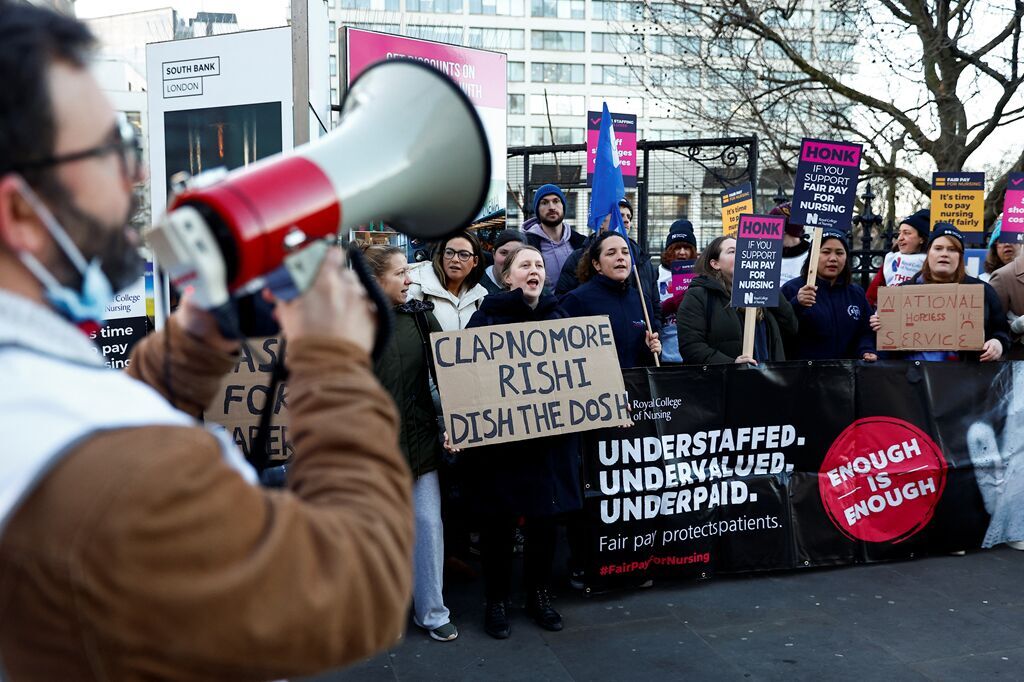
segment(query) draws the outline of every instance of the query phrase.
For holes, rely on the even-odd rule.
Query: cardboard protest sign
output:
[[[691,260],[685,261],[674,261],[670,265],[672,275],[670,287],[670,293],[674,295],[685,294],[689,287],[692,280],[696,277],[695,268],[696,261]]]
[[[752,186],[750,182],[721,191],[721,207],[723,230],[723,235],[735,238],[738,229],[739,219],[742,214],[750,214],[754,213]]]
[[[938,222],[953,223],[963,234],[968,244],[982,244],[984,240],[984,196],[985,174],[981,172],[940,172],[933,174],[931,198],[930,225],[932,230]]]
[[[616,145],[616,151],[622,175],[624,187],[637,187],[637,115],[611,113],[612,123]],[[587,187],[592,186],[592,180],[595,168],[597,149],[602,116],[602,112],[587,111]]]
[[[1006,243],[1024,243],[1024,173],[1017,172],[1008,174],[1004,203],[1001,232],[998,241]]]
[[[781,216],[743,215],[739,219],[738,238],[736,247],[731,306],[737,307],[773,307],[778,305],[779,287],[785,218]]]
[[[287,383],[282,381],[278,386],[274,396],[270,395],[271,372],[280,352],[280,339],[273,337],[258,339],[249,339],[243,347],[240,358],[233,371],[225,377],[213,400],[203,413],[206,421],[216,423],[224,427],[246,457],[250,457],[253,443],[256,438],[262,412],[267,401],[271,401],[273,412],[267,440],[270,466],[277,466],[291,459],[294,447],[288,437],[287,416]]]
[[[609,319],[595,316],[532,323],[499,325],[431,335],[431,346],[448,435],[453,446],[464,448],[501,443],[626,424],[629,418],[628,398],[624,389]]]
[[[803,139],[797,169],[790,221],[799,225],[847,230],[851,229],[862,148],[860,144],[812,139]]]
[[[957,285],[953,284],[933,284],[901,287],[880,287],[878,297],[879,305],[877,313],[881,327],[877,335],[877,347],[881,350],[917,350],[958,351],[981,350],[984,344],[984,287],[980,284]]]

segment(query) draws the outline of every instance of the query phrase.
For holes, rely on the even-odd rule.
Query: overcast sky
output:
[[[246,30],[287,25],[287,0],[77,0],[75,4],[76,15],[81,18],[87,18],[170,7],[177,9],[184,19],[192,18],[200,11],[231,13],[236,14],[241,29]]]

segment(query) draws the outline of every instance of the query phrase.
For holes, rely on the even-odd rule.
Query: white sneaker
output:
[[[1017,550],[1024,551],[1024,541],[1009,541],[1005,543],[1011,548]]]

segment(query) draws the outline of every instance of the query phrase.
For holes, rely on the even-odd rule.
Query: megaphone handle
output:
[[[371,355],[375,361],[379,360],[385,350],[391,335],[394,323],[392,306],[390,302],[385,296],[376,279],[370,271],[360,249],[353,243],[347,249],[347,259],[350,267],[356,274],[361,283],[366,290],[369,298],[377,308],[377,324],[376,335]]]

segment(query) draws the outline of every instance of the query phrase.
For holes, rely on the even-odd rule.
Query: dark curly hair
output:
[[[0,91],[0,176],[13,172],[19,172],[29,185],[45,196],[55,198],[62,195],[52,168],[32,168],[29,164],[53,155],[56,137],[53,107],[50,99],[48,70],[54,62],[63,61],[83,69],[96,40],[85,24],[50,10],[11,0],[0,0],[0,73],[4,74],[4,84]]]

